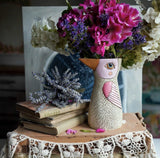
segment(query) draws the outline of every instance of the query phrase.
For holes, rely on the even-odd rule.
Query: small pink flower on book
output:
[[[105,132],[105,129],[98,128],[96,131],[96,133],[101,133]]]
[[[77,131],[72,129],[68,129],[66,132],[66,134],[70,135],[71,134],[76,134],[77,132]]]

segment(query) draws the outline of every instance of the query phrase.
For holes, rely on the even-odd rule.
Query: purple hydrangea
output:
[[[134,44],[132,40],[130,40],[124,43],[123,44],[123,48],[126,49],[131,50],[132,49]]]
[[[133,28],[132,30],[133,34],[139,32],[142,28],[142,24],[140,23],[139,22],[138,26]]]
[[[67,30],[69,33],[71,43],[70,43],[72,47],[72,48],[76,48],[79,49],[79,47],[81,44],[82,43],[86,40],[88,35],[87,34],[87,27],[85,25],[83,20],[79,19],[78,18],[78,22],[76,24],[72,25],[70,25],[70,26]]]
[[[139,45],[146,42],[146,37],[142,35],[139,33],[135,33],[134,35],[133,33],[133,38],[135,45]]]

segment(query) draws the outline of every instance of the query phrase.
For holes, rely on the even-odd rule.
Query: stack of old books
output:
[[[25,128],[36,131],[41,132],[48,134],[56,135],[61,133],[69,129],[79,125],[85,122],[87,118],[87,115],[86,115],[88,108],[89,103],[87,102],[83,103],[79,103],[77,106],[76,103],[75,103],[71,105],[68,105],[63,108],[53,107],[55,106],[50,105],[46,105],[44,109],[39,112],[36,112],[38,105],[36,105],[26,101],[27,102],[21,102],[17,104],[17,111],[19,111],[20,116],[20,120],[22,124],[24,127]]]

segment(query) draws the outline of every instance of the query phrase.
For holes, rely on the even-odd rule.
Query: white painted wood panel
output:
[[[26,99],[28,99],[28,96],[29,92],[40,90],[40,83],[35,80],[32,75],[32,72],[37,72],[39,73],[43,71],[45,67],[47,61],[49,57],[53,57],[53,53],[56,53],[46,48],[35,48],[31,45],[30,40],[31,42],[31,32],[32,24],[34,23],[34,19],[37,17],[42,17],[40,18],[52,16],[54,21],[58,21],[58,18],[61,14],[62,10],[63,10],[67,7],[23,7],[23,25],[24,43],[24,47],[25,63],[25,67],[26,93]]]
[[[122,73],[123,71],[124,87],[124,91],[126,98],[125,96],[126,100],[124,101],[125,106],[123,107],[127,108],[123,111],[128,112],[134,113],[138,112],[142,114],[142,69],[138,69],[136,70],[123,70]]]

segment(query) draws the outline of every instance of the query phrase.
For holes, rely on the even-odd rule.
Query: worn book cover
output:
[[[20,119],[25,120],[32,121],[32,122],[44,124],[44,125],[49,126],[51,127],[55,125],[55,124],[68,119],[81,115],[81,114],[85,114],[88,110],[88,107],[87,109],[83,109],[75,110],[70,112],[64,113],[57,115],[45,118],[40,119],[36,117],[34,117],[28,114],[22,113],[20,113]]]
[[[52,105],[47,104],[44,109],[39,112],[36,112],[36,109],[41,105],[33,104],[29,101],[25,101],[27,102],[23,102],[17,103],[16,109],[21,113],[26,113],[24,114],[28,113],[28,114],[41,119],[44,118],[52,116],[61,114],[72,111],[81,109],[85,109],[88,108],[89,104],[89,102],[81,103],[77,103],[79,104],[74,103],[70,105],[68,105],[63,108],[59,108]]]
[[[21,122],[25,128],[35,131],[37,131],[43,133],[55,135],[59,134],[67,130],[68,129],[75,127],[83,123],[87,120],[87,115],[85,114],[81,114],[81,115],[65,120],[58,123],[53,126],[55,127],[48,127],[41,124],[35,123],[28,121],[26,121],[22,120]]]

